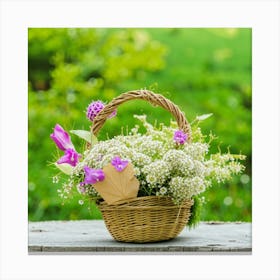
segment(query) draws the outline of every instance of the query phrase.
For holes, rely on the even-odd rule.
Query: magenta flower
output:
[[[54,129],[54,134],[53,132],[50,136],[55,143],[59,149],[64,151],[68,149],[74,149],[74,147],[71,141],[71,139],[68,133],[58,124],[57,123]]]
[[[85,166],[84,169],[85,173],[85,177],[84,182],[80,183],[80,185],[91,184],[95,184],[96,182],[103,181],[105,179],[105,175],[103,171],[104,170],[98,169],[93,169],[87,166]]]
[[[95,120],[94,119],[105,106],[103,102],[101,101],[92,101],[94,102],[90,103],[87,109],[87,118],[91,121]],[[115,116],[116,116],[116,110],[107,118],[111,118]]]
[[[75,166],[77,165],[78,161],[81,156],[73,149],[67,149],[66,151],[65,149],[65,154],[56,162],[59,164],[65,163],[69,164],[74,167]]]
[[[124,170],[128,164],[129,161],[127,160],[121,160],[121,158],[117,156],[116,156],[112,159],[111,163],[114,167],[116,170],[120,172]]]
[[[173,139],[175,142],[182,145],[183,144],[187,141],[188,137],[188,135],[183,132],[184,131],[178,130],[176,131],[175,131]]]

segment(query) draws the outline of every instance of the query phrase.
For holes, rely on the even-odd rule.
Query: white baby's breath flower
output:
[[[159,192],[161,195],[165,195],[167,192],[167,188],[165,187],[161,187],[159,191]]]
[[[154,174],[151,174],[147,175],[146,179],[148,183],[150,183],[152,185],[156,183],[157,183],[157,178]]]
[[[202,161],[204,160],[205,156],[208,152],[209,147],[208,144],[204,143],[200,143],[198,142],[196,143],[192,143],[184,146],[184,152],[188,155],[192,157],[194,159]]]
[[[145,175],[147,175],[147,179],[148,181],[148,175],[150,179],[151,175],[155,180],[156,181],[152,184],[158,183],[156,184],[163,184],[169,176],[170,174],[170,166],[164,161],[158,160],[144,167],[142,170]],[[152,182],[147,181],[150,183]]]
[[[59,177],[58,176],[54,176],[52,179],[52,182],[55,184],[59,182]]]
[[[134,165],[140,167],[150,164],[152,160],[149,156],[142,153],[140,153],[135,151],[131,153],[133,154],[132,155],[131,160]]]
[[[141,173],[140,169],[136,167],[134,167],[135,176],[139,176]]]

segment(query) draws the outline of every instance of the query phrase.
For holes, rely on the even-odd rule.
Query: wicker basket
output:
[[[138,197],[134,199],[125,200],[113,205],[109,205],[104,202],[96,203],[101,212],[107,228],[110,233],[117,241],[141,243],[169,240],[177,236],[181,232],[188,221],[191,214],[191,207],[194,200],[188,200],[178,206],[173,203],[170,197],[144,196],[146,197]],[[137,90],[124,93],[107,104],[94,120],[92,127],[92,134],[97,135],[109,115],[113,113],[119,105],[130,100],[137,99],[145,100],[156,106],[161,106],[172,114],[175,118],[180,129],[189,135],[188,142],[191,142],[191,130],[188,122],[184,115],[175,104],[161,95],[147,90]]]
[[[141,243],[154,242],[162,241],[171,239],[177,236],[184,228],[190,216],[190,209],[194,201],[190,200],[185,202],[180,206],[175,206],[171,199],[167,197],[146,196],[128,200],[117,205],[108,205],[104,202],[98,204],[107,228],[110,233],[117,241]]]

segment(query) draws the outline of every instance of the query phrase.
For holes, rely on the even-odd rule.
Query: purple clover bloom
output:
[[[114,167],[116,170],[120,172],[124,170],[128,164],[129,161],[127,160],[121,160],[121,158],[117,156],[116,156],[112,159],[111,163]]]
[[[105,175],[103,171],[104,170],[98,169],[93,169],[87,166],[85,166],[84,169],[85,173],[85,177],[84,182],[80,183],[80,185],[89,184],[95,184],[96,182],[103,181],[105,179]]]
[[[184,131],[178,130],[176,131],[175,131],[173,139],[175,142],[182,145],[183,144],[187,141],[188,137],[188,135],[183,132]]]
[[[68,149],[74,149],[74,147],[71,141],[71,139],[68,133],[58,124],[57,123],[54,129],[54,134],[53,132],[50,136],[60,150],[64,151]]]
[[[65,154],[56,162],[59,164],[65,163],[69,164],[74,167],[77,165],[78,161],[81,156],[73,149],[67,149],[66,151],[65,149]]]
[[[90,103],[87,109],[87,118],[91,121],[95,120],[94,119],[98,114],[104,107],[104,104],[100,101],[92,101],[94,102]]]
[[[87,116],[88,120],[93,121],[94,119],[105,106],[103,102],[101,101],[92,101],[94,102],[90,103],[87,109]],[[115,117],[117,112],[116,113],[116,109],[108,118],[110,118]]]

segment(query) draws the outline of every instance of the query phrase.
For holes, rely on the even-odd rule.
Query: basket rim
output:
[[[129,203],[137,201],[159,200],[162,200],[171,201],[171,197],[165,196],[142,196],[144,197],[139,197],[123,200],[121,200],[115,203],[116,204],[109,205],[104,201],[97,201],[97,206],[101,209],[111,210],[113,211],[117,209],[120,210],[130,210],[135,209],[148,210],[152,209],[154,210],[167,209],[184,208],[188,208],[193,205],[194,201],[191,199],[186,200],[179,205],[175,205],[163,206],[165,205],[159,206],[155,206],[157,205],[151,206],[139,206],[129,205]]]

